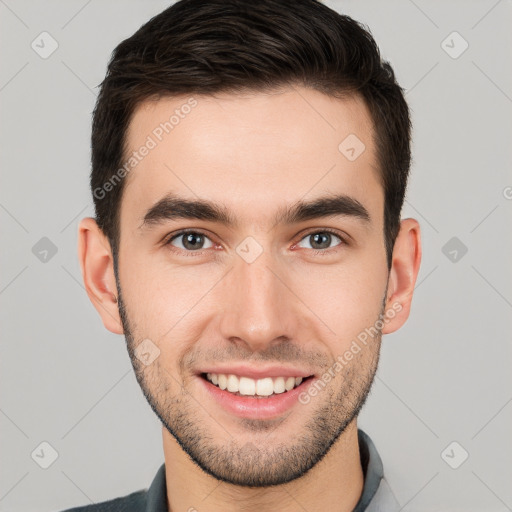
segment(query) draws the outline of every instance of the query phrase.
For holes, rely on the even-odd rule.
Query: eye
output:
[[[193,251],[197,251],[213,247],[213,242],[205,235],[199,232],[191,231],[185,231],[177,234],[171,237],[166,243],[166,245],[171,245],[179,249],[189,252]]]
[[[323,250],[330,249],[339,245],[345,243],[345,240],[338,235],[333,232],[326,230],[310,233],[301,239],[297,246],[309,249],[318,250],[322,251]],[[333,246],[331,244],[337,240],[339,242]]]

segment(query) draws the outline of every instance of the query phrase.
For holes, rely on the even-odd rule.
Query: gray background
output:
[[[404,511],[512,511],[512,409],[511,334],[512,88],[512,3],[504,0],[434,2],[405,0],[381,2],[362,0],[326,3],[368,25],[387,59],[392,63],[412,109],[414,128],[414,164],[403,217],[416,217],[421,224],[424,254],[410,319],[399,332],[384,337],[381,366],[370,398],[360,418],[360,425],[373,439],[384,461],[385,473]],[[79,219],[93,213],[88,187],[90,115],[112,49],[170,3],[162,0],[52,1],[0,0],[0,70],[1,168],[0,217],[2,232],[0,291],[2,337],[0,425],[1,430],[0,511],[48,511],[114,498],[148,486],[163,459],[160,427],[136,383],[122,337],[106,331],[83,289],[76,254],[76,236]],[[44,60],[30,45],[45,30],[59,43],[56,51]],[[39,444],[46,440],[60,455],[47,470],[40,467],[51,452]],[[470,45],[457,59],[464,44],[455,31]],[[54,256],[48,244],[47,237],[58,250]],[[455,470],[463,459],[465,449],[470,457]]]

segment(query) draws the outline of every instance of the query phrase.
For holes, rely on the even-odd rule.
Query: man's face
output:
[[[196,96],[196,106],[179,110],[189,96],[143,103],[132,118],[127,135],[129,153],[148,143],[148,135],[157,143],[127,176],[120,211],[118,289],[124,330],[136,376],[150,404],[172,436],[202,469],[219,479],[240,485],[262,486],[285,483],[306,473],[321,459],[359,412],[371,386],[378,362],[380,333],[362,347],[342,369],[334,365],[363,331],[375,325],[383,311],[388,277],[383,232],[384,193],[379,180],[370,116],[361,99],[336,100],[307,88],[291,88],[271,94]],[[258,388],[264,390],[270,376],[279,389],[278,377],[303,376],[299,389],[260,398],[231,393],[205,380],[205,372],[267,378]],[[315,208],[292,218],[282,215],[286,208],[297,214],[296,204],[343,195],[359,202],[369,215],[332,203],[328,212]],[[211,217],[210,211],[185,208],[161,200],[169,198],[207,202],[222,210],[232,220]],[[310,385],[331,369],[332,378],[314,396],[307,393]],[[156,129],[178,109],[181,116],[169,133]],[[353,133],[366,147],[354,161],[362,146],[353,138],[339,149],[340,144]],[[297,397],[299,391],[311,399],[303,404]],[[149,359],[148,365],[137,357],[142,350]],[[244,381],[244,392],[251,389],[253,379]],[[295,393],[294,400],[286,400],[286,393]]]

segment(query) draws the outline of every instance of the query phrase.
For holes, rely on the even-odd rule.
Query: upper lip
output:
[[[247,365],[224,365],[222,366],[216,366],[206,367],[199,372],[200,374],[204,373],[225,374],[227,375],[232,374],[247,377],[254,379],[259,379],[267,377],[300,377],[304,378],[312,375],[312,373],[305,370],[283,366],[252,367]]]

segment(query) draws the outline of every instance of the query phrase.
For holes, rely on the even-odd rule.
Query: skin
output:
[[[404,219],[394,247],[391,271],[387,269],[383,230],[384,196],[376,160],[372,122],[364,102],[357,97],[335,99],[304,87],[289,87],[278,91],[196,97],[197,105],[127,176],[121,204],[118,279],[117,284],[110,245],[92,218],[82,219],[79,230],[79,256],[86,290],[108,330],[125,335],[137,378],[151,406],[162,421],[169,510],[247,511],[354,510],[364,484],[357,435],[357,414],[369,391],[377,366],[382,334],[394,332],[407,321],[421,258],[420,227],[415,219]],[[277,363],[304,368],[319,378],[362,332],[390,310],[394,310],[380,330],[307,405],[298,403],[279,418],[242,420],[226,411],[206,394],[196,370],[218,360],[257,365]],[[186,199],[205,199],[226,207],[239,224],[235,227],[204,220],[175,219],[140,228],[146,211],[169,192]],[[368,224],[353,216],[330,216],[290,224],[273,222],[276,210],[299,200],[308,201],[331,193],[345,194],[357,199],[371,215]],[[135,151],[153,130],[189,97],[183,96],[142,103],[136,110],[127,133],[128,147]],[[161,241],[184,228],[205,234],[205,248],[188,257],[183,236],[167,246]],[[356,134],[367,148],[355,161],[349,161],[337,148],[349,134]],[[248,235],[259,243],[263,251],[253,263],[247,263],[235,250]],[[148,367],[134,356],[135,348],[148,338],[161,352]],[[309,235],[333,229],[345,242],[335,236],[320,250]]]

